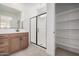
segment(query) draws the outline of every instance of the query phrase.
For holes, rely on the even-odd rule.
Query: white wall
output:
[[[46,4],[44,3],[37,3],[37,5],[35,6],[31,6],[30,11],[29,17],[30,16],[31,17],[36,16],[41,13],[43,13],[41,12],[46,10]],[[40,11],[40,9],[41,9],[41,10]]]
[[[47,4],[47,53],[50,55],[54,56],[55,54],[55,33],[54,35],[55,27],[54,29],[55,25],[54,22],[55,24],[55,4],[53,3],[51,4]]]

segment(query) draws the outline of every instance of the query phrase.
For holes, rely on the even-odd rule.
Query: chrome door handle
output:
[[[56,33],[54,32],[53,32],[54,34]]]
[[[39,29],[37,27],[37,32],[39,32]]]

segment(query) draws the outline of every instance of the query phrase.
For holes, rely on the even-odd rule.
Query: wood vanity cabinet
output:
[[[23,32],[25,33],[14,33],[10,34],[12,33],[8,34],[1,34],[0,37],[0,55],[5,55],[12,54],[10,53],[16,52],[20,50],[24,49],[28,47],[28,32]]]
[[[4,55],[9,54],[9,42],[8,35],[0,35],[0,55]]]
[[[10,52],[15,52],[19,50],[20,50],[20,38],[16,36],[14,36],[9,39],[11,39],[10,42]]]
[[[24,35],[22,32],[20,40],[21,42],[21,48],[23,49],[27,47],[28,47],[28,41],[27,43],[28,39],[28,34],[24,33]]]

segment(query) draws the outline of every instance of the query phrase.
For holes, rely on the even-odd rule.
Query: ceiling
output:
[[[29,6],[34,6],[42,4],[40,3],[23,3],[24,5]]]
[[[62,12],[72,9],[77,8],[79,8],[79,3],[56,3],[55,7],[56,6],[55,8],[57,9],[55,9],[56,13],[56,14]]]
[[[22,4],[28,7],[34,7],[32,8],[36,7],[40,7],[46,5],[45,3],[24,3]]]

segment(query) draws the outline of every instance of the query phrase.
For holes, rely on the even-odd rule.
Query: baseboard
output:
[[[62,48],[69,51],[79,54],[79,48],[69,47],[65,45],[59,44],[55,44],[58,45],[56,47],[57,49],[57,47]]]

